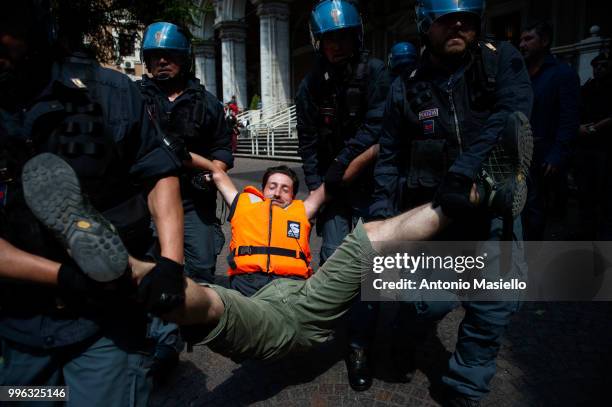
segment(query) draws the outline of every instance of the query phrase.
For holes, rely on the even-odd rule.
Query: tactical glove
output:
[[[138,288],[138,299],[147,311],[158,315],[166,313],[171,311],[185,302],[185,280],[183,274],[183,266],[167,258],[161,257],[154,268],[143,278]]]
[[[434,208],[440,206],[444,214],[451,218],[457,218],[461,216],[465,216],[467,212],[472,211],[476,206],[470,202],[470,195],[473,183],[473,180],[468,177],[461,174],[449,172],[445,176],[434,197],[433,204]]]

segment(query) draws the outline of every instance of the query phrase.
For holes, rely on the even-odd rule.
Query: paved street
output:
[[[243,405],[322,406],[366,405],[370,406],[424,406],[437,405],[430,396],[429,387],[438,382],[447,360],[455,345],[457,329],[463,315],[461,308],[449,314],[435,327],[417,353],[417,375],[411,383],[393,383],[388,380],[389,364],[394,357],[390,352],[390,325],[397,308],[395,304],[385,302],[377,333],[376,357],[378,361],[374,386],[366,392],[356,393],[349,388],[341,353],[343,346],[342,321],[335,341],[310,352],[275,362],[250,361],[239,365],[198,345],[191,353],[182,353],[179,367],[166,384],[154,392],[152,406],[226,406]],[[611,405],[612,376],[610,372],[612,364],[612,303],[525,303],[515,317],[504,340],[497,363],[497,373],[492,382],[492,394],[482,402],[486,406],[578,406]],[[259,160],[239,159],[230,174],[239,187],[251,184],[259,186],[264,168],[279,163]],[[219,257],[217,273],[224,274],[226,247]],[[313,258],[318,259],[319,238],[311,240],[314,251]],[[304,198],[305,187],[302,182],[299,197]],[[223,226],[227,239],[229,235],[229,224]],[[291,163],[291,167],[299,169],[299,165]]]

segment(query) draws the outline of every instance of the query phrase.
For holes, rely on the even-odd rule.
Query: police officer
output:
[[[64,59],[55,48],[57,32],[47,2],[32,0],[5,4],[0,19],[0,134],[2,204],[0,212],[0,350],[0,385],[68,385],[70,405],[146,405],[150,388],[144,356],[145,314],[133,303],[127,303],[118,287],[130,290],[129,274],[109,283],[97,282],[112,280],[125,272],[127,263],[125,247],[116,235],[117,230],[128,251],[149,224],[147,205],[158,228],[162,257],[154,270],[157,275],[182,273],[182,223],[172,221],[183,218],[177,178],[172,176],[181,164],[170,150],[162,148],[153,127],[146,121],[141,97],[136,86],[124,75],[102,68],[91,59],[76,55]],[[152,306],[170,298],[161,284],[143,279]],[[89,202],[115,223],[116,229],[105,223],[88,204],[81,202],[78,183],[70,167],[78,174]],[[43,193],[55,191],[55,185],[70,186],[75,201],[55,200]],[[109,261],[106,268],[91,267],[93,251]],[[59,227],[74,261],[51,231]],[[22,183],[22,170],[27,162],[29,170]]]
[[[529,145],[519,144],[521,166],[521,193],[504,202],[508,207],[496,208],[503,218],[491,216],[488,211],[474,208],[469,201],[470,190],[482,164],[493,150],[502,134],[514,136],[527,131],[529,115],[533,98],[528,75],[520,53],[506,42],[492,43],[479,41],[485,1],[479,0],[452,1],[440,0],[419,0],[416,6],[417,25],[426,49],[416,70],[402,80],[396,80],[390,90],[380,142],[380,151],[375,170],[376,187],[372,215],[377,218],[387,218],[432,199],[453,222],[438,240],[499,240],[503,233],[514,241],[522,238],[516,210],[510,215],[511,206],[521,209],[525,198],[524,181],[531,150]],[[437,394],[445,405],[478,405],[480,400],[489,390],[489,383],[495,372],[495,359],[501,343],[501,337],[517,307],[517,302],[488,302],[464,301],[466,314],[460,328],[456,350],[450,358],[447,371],[442,378],[443,388]],[[419,298],[410,298],[411,303],[404,303],[399,315],[408,330],[413,327],[415,320],[438,320],[458,304],[456,296],[449,295],[432,302]],[[499,269],[499,244],[490,244],[488,271],[495,274]],[[524,262],[516,261],[509,273],[519,273],[518,265],[524,266]],[[515,242],[512,250],[522,260],[522,255]],[[405,366],[407,373],[413,366]]]
[[[231,147],[231,131],[226,124],[223,106],[195,77],[191,69],[193,56],[187,32],[174,24],[166,22],[158,22],[148,26],[143,37],[142,50],[144,60],[151,76],[144,75],[139,85],[147,106],[147,111],[166,134],[182,139],[188,150],[210,159],[222,169],[227,170],[233,166],[233,158]],[[216,191],[214,184],[207,182],[202,173],[185,170],[181,177],[181,190],[185,215],[185,273],[197,282],[212,283],[214,278],[216,257],[225,242],[216,214]]]
[[[226,123],[222,104],[198,82],[192,71],[192,48],[186,32],[175,24],[164,22],[158,22],[148,26],[143,37],[142,50],[143,57],[151,76],[144,75],[139,85],[147,107],[147,112],[168,136],[182,140],[190,151],[211,159],[224,171],[233,165],[230,131]],[[181,194],[183,198],[184,215],[185,273],[196,281],[213,283],[217,256],[224,244],[224,238],[216,212],[216,190],[213,184],[207,182],[204,173],[184,169],[181,179]],[[157,341],[152,371],[156,380],[163,381],[172,368],[178,364],[178,354],[182,348],[178,327],[153,317],[150,333]]]
[[[414,67],[417,61],[418,53],[414,45],[409,42],[398,42],[391,47],[388,59],[388,66],[392,79],[394,79],[406,72],[410,73],[410,72]]]
[[[383,61],[368,57],[368,53],[363,47],[363,29],[360,15],[354,5],[344,0],[324,0],[317,4],[312,11],[310,21],[311,36],[316,53],[315,67],[302,81],[296,96],[299,150],[302,159],[306,185],[310,191],[314,191],[324,182],[326,193],[334,195],[317,218],[317,231],[322,237],[320,264],[325,263],[356,223],[357,218],[365,215],[371,194],[371,190],[363,178],[349,191],[342,188],[342,177],[350,162],[377,142],[389,80]],[[372,382],[370,369],[367,360],[367,348],[371,340],[377,309],[372,304],[361,304],[353,314],[350,351],[347,360],[350,385],[357,390],[366,390]]]

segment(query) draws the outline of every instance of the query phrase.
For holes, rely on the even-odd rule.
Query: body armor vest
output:
[[[436,85],[429,76],[429,72],[416,70],[408,75],[403,76],[406,111],[404,115],[409,118],[410,124],[409,166],[406,176],[406,187],[410,190],[425,188],[431,192],[439,185],[449,168],[465,147],[464,135],[468,132],[479,132],[486,121],[495,102],[496,79],[498,58],[496,50],[492,44],[481,42],[476,50],[472,51],[471,59],[463,70],[455,78],[451,77],[445,86]],[[423,198],[416,198],[422,201],[432,198],[426,194]],[[460,74],[465,79],[460,82]],[[459,87],[454,87],[457,82]]]
[[[324,73],[321,79],[320,91],[317,103],[319,107],[319,119],[318,132],[326,144],[325,150],[329,155],[329,162],[344,146],[345,139],[352,136],[363,120],[367,106],[366,93],[368,74],[369,53],[365,51],[360,54],[359,62],[351,71],[351,77],[346,84],[339,84],[330,77],[328,73]]]

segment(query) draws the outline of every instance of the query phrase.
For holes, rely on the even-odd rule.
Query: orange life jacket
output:
[[[303,201],[295,200],[286,208],[282,208],[277,205],[272,205],[271,199],[266,199],[261,192],[254,187],[248,185],[239,196],[231,218],[232,237],[229,247],[230,253],[228,260],[230,267],[227,274],[233,275],[258,272],[271,273],[276,275],[308,277],[312,276],[311,259],[309,241],[311,226],[307,216]]]

